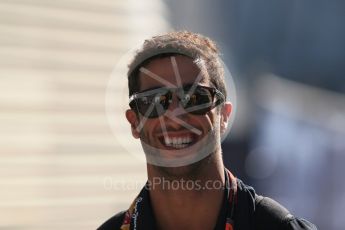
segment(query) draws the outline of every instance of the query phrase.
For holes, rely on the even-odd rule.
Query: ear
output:
[[[126,109],[126,114],[125,114],[127,119],[131,126],[132,136],[137,139],[140,137],[140,133],[137,130],[138,124],[139,126],[139,121],[137,116],[135,112],[133,110],[129,109],[127,111]]]
[[[232,110],[232,104],[229,102],[225,102],[222,107],[221,109],[220,126],[220,130],[222,134],[226,131],[231,114]]]

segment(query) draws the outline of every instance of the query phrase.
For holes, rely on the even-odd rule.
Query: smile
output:
[[[188,133],[180,134],[169,133],[159,138],[161,143],[165,148],[173,150],[174,149],[182,149],[188,147],[192,145],[197,141],[197,137],[193,134]]]
[[[186,137],[168,137],[164,138],[165,145],[168,147],[172,147],[178,149],[184,148],[188,146],[193,142],[192,137],[188,136],[184,136]]]

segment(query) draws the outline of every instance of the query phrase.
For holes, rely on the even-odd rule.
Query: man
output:
[[[241,180],[237,179],[223,166],[221,144],[221,135],[225,133],[231,115],[232,105],[226,101],[227,94],[225,85],[223,69],[215,43],[207,37],[189,32],[181,31],[157,36],[145,42],[130,64],[128,73],[129,103],[130,109],[126,111],[126,117],[131,127],[133,138],[139,138],[146,154],[148,181],[129,209],[119,213],[103,224],[99,229],[206,229],[317,229],[311,223],[293,216],[283,207],[271,199],[256,195],[254,189],[243,184]]]

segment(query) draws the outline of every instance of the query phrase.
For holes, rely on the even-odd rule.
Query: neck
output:
[[[148,165],[148,178],[151,185],[150,195],[151,203],[155,216],[158,229],[214,229],[222,204],[224,193],[223,187],[225,183],[224,168],[220,153],[215,153],[192,165],[174,168],[163,168],[151,165]]]

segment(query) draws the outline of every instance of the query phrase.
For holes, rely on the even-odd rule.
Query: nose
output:
[[[182,128],[181,122],[176,122],[178,121],[174,119],[178,117],[177,116],[176,114],[181,114],[181,110],[183,109],[180,105],[178,97],[174,94],[173,95],[171,99],[172,100],[167,110],[166,116],[163,116],[165,129],[172,131],[173,130],[178,130]]]
[[[169,105],[168,110],[171,115],[176,116],[180,116],[186,113],[184,109],[181,105],[180,99],[179,98],[176,93],[174,93],[172,94],[171,103]]]
[[[179,107],[179,103],[178,98],[175,93],[172,93],[172,95],[170,103],[168,109],[169,110],[172,112],[173,111],[177,108]]]

